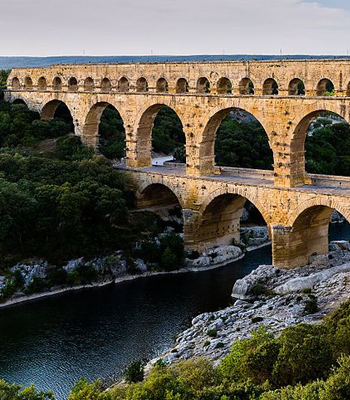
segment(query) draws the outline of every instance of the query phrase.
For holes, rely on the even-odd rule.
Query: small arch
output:
[[[164,78],[159,78],[156,84],[156,91],[161,93],[168,92],[168,83],[166,79]]]
[[[254,95],[254,85],[250,78],[244,78],[240,81],[239,86],[239,93],[242,95]]]
[[[31,90],[32,88],[33,90],[33,83],[31,78],[27,76],[24,81],[24,85],[25,89]]]
[[[71,91],[77,91],[78,89],[78,82],[76,78],[75,77],[71,77],[68,82],[68,90]]]
[[[87,77],[84,82],[84,91],[89,92],[95,91],[94,90],[94,81],[91,77]]]
[[[330,79],[326,78],[322,79],[321,79],[318,84],[316,90],[316,95],[319,96],[333,96],[335,88],[333,83]]]
[[[288,93],[291,96],[300,96],[305,95],[305,86],[302,80],[298,78],[293,78],[289,84]]]
[[[60,77],[55,77],[53,80],[52,85],[52,89],[55,91],[61,91],[62,89],[62,81]]]
[[[225,77],[221,77],[217,83],[217,93],[220,94],[228,94],[232,93],[232,85],[231,81],[227,78]]]
[[[210,84],[209,80],[205,77],[202,77],[198,79],[197,84],[197,92],[200,93],[210,93]]]
[[[278,95],[278,85],[275,79],[271,78],[267,78],[269,79],[266,79],[263,85],[263,95]]]
[[[112,89],[112,85],[110,79],[106,78],[104,78],[103,80],[102,78],[101,85],[101,91],[104,92],[110,92]]]
[[[45,77],[40,77],[38,81],[38,89],[41,90],[46,90],[47,88],[47,82]]]
[[[177,80],[176,85],[176,93],[180,94],[181,93],[185,93],[189,92],[189,86],[188,82],[185,78],[181,78]]]
[[[20,83],[19,79],[16,77],[15,76],[12,80],[12,89],[15,90],[19,90],[21,86]]]
[[[346,95],[348,97],[350,97],[350,81],[347,86]]]
[[[121,92],[129,92],[129,80],[125,77],[120,78],[120,79],[118,83],[118,91]]]
[[[147,80],[143,77],[142,77],[138,79],[136,85],[136,91],[139,92],[147,92],[148,90],[148,84]]]

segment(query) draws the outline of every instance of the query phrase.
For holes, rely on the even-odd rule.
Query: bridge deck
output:
[[[255,186],[269,188],[279,190],[284,190],[296,192],[302,192],[320,194],[344,197],[350,197],[350,187],[347,186],[349,178],[345,177],[343,179],[340,177],[335,177],[331,180],[329,185],[315,184],[311,184],[290,188],[280,188],[274,185],[272,180],[260,176],[254,177],[248,177],[232,173],[230,176],[226,170],[225,175],[216,175],[202,176],[198,177],[187,175],[184,168],[164,166],[154,166],[142,169],[135,169],[127,168],[123,165],[115,165],[116,169],[141,173],[143,172],[149,174],[149,173],[167,176],[172,176],[196,179],[204,181],[217,181],[225,183],[232,183],[244,186]],[[321,180],[323,175],[316,175]],[[245,171],[249,172],[249,168]],[[345,182],[345,186],[341,184]]]

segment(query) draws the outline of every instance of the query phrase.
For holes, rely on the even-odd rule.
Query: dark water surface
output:
[[[173,337],[187,326],[191,318],[200,313],[220,309],[230,304],[232,286],[236,280],[248,274],[259,265],[271,263],[271,250],[268,246],[248,254],[244,259],[221,268],[205,272],[174,275],[149,277],[105,287],[67,293],[53,297],[0,310],[0,378],[25,385],[33,384],[40,389],[52,389],[59,400],[64,400],[74,382],[83,376],[90,380],[98,378],[108,381],[121,375],[124,368],[134,359],[151,358],[161,353],[173,343]],[[350,239],[350,224],[330,224],[330,240]]]
[[[100,378],[107,381],[122,374],[123,369],[134,359],[151,358],[162,352],[173,343],[173,337],[189,324],[190,319],[202,312],[216,310],[229,305],[233,283],[239,278],[249,273],[260,264],[271,263],[271,248],[267,247],[250,253],[243,259],[228,266],[206,272],[150,277],[108,286],[63,294],[53,297],[0,310],[0,378],[25,385],[33,384],[40,389],[52,389],[59,400],[65,399],[71,387],[77,379],[83,376],[90,380]]]

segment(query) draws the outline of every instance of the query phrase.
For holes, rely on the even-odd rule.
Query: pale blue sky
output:
[[[0,55],[83,55],[132,55],[191,54],[279,54],[281,49],[284,54],[315,54],[346,55],[350,47],[350,0],[321,0],[317,1],[305,0],[0,0],[1,17],[0,22]]]

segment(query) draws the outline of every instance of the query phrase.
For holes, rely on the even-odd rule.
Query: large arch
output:
[[[184,207],[184,203],[182,197],[176,194],[176,189],[168,185],[163,182],[158,182],[147,182],[142,185],[138,189],[136,193],[136,198],[137,208],[142,209],[158,207],[164,207],[171,208],[178,205],[182,208]]]
[[[147,104],[144,108],[139,114],[138,118],[136,120],[136,147],[134,150],[134,154],[136,154],[137,160],[132,161],[140,168],[144,167],[148,167],[152,165],[152,132],[155,120],[159,112],[163,107],[167,107],[173,111],[179,119],[183,128],[185,125],[182,116],[179,112],[179,110],[175,109],[170,105],[165,102],[148,105]]]
[[[74,124],[72,111],[66,103],[62,101],[56,99],[48,102],[41,108],[40,116],[43,121],[50,121],[57,117],[63,120],[68,124],[70,124],[70,129],[74,132],[75,128]]]
[[[289,232],[281,237],[276,237],[276,243],[273,244],[278,248],[282,243],[278,243],[279,239],[283,239],[283,250],[283,254],[279,255],[290,268],[302,266],[308,264],[311,256],[314,254],[326,254],[329,250],[329,226],[333,211],[339,211],[349,222],[349,210],[340,204],[332,204],[332,201],[328,200],[323,201],[319,199],[317,200],[313,199],[300,205],[292,216]]]
[[[221,124],[224,120],[231,112],[240,111],[245,112],[255,118],[257,121],[263,128],[267,132],[264,126],[254,114],[248,110],[245,110],[238,107],[233,106],[228,108],[227,108],[216,111],[213,115],[211,115],[207,123],[204,128],[202,138],[200,144],[199,154],[200,166],[199,165],[201,175],[206,175],[214,173],[215,159],[215,144],[216,140],[217,132]]]
[[[222,192],[213,194],[207,198],[200,208],[198,222],[193,226],[185,227],[185,235],[186,239],[192,248],[199,251],[205,251],[216,246],[229,245],[240,242],[240,235],[241,219],[244,207],[247,201],[251,202],[257,209],[266,223],[266,220],[264,208],[256,200],[255,196],[248,193],[240,193],[228,192],[223,190]]]
[[[109,105],[116,109],[119,113],[123,121],[124,121],[123,115],[121,113],[115,105],[107,102],[97,102],[91,107],[86,116],[84,125],[83,130],[83,141],[87,144],[97,148],[99,143],[99,127],[102,115],[105,110]]]
[[[340,115],[338,106],[332,102],[329,102],[321,108],[316,103],[314,110],[311,110],[298,121],[292,137],[290,148],[290,173],[294,186],[305,184],[306,176],[306,170],[305,166],[306,162],[305,153],[305,142],[308,130],[309,127],[312,121],[323,113],[330,112],[338,115],[349,123],[349,119],[345,119],[346,115]]]

